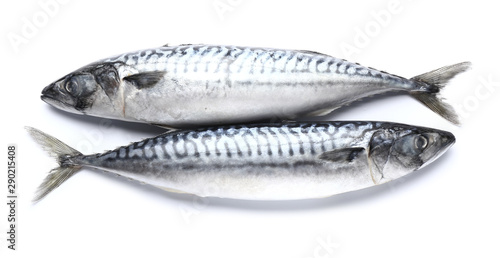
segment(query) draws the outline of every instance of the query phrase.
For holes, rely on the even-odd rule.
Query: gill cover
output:
[[[414,128],[412,129],[382,129],[374,133],[369,145],[368,160],[373,181],[376,184],[384,183],[404,176],[429,164],[443,154],[455,142],[455,138],[452,133],[426,128]]]
[[[120,85],[120,80],[116,68],[111,64],[104,64],[96,67],[92,72],[95,78],[97,83],[99,84],[106,94],[110,100],[116,93]]]
[[[369,146],[368,155],[368,159],[370,170],[371,176],[374,184],[379,184],[385,182],[384,169],[391,153],[391,149],[394,142],[394,133],[386,129],[382,129],[375,132],[372,136]]]

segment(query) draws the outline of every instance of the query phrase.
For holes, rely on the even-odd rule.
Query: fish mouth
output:
[[[441,138],[443,145],[442,149],[443,149],[442,153],[443,153],[448,149],[456,142],[456,138],[455,137],[452,133],[448,132],[442,132],[441,134]]]
[[[44,88],[41,93],[42,95],[42,99],[45,98],[50,98],[55,99],[56,97],[57,96],[61,94],[56,88],[57,88],[55,83],[52,83]]]
[[[45,95],[41,95],[41,100],[48,104],[56,106],[63,105],[65,105],[65,103],[57,99],[52,96]]]
[[[440,131],[441,146],[439,151],[430,159],[423,164],[420,168],[420,169],[428,165],[440,157],[445,153],[446,153],[449,148],[456,142],[456,138],[455,137],[452,133],[444,131],[442,131],[441,133]]]
[[[50,105],[59,109],[61,109],[70,112],[77,112],[73,106],[63,99],[68,97],[56,90],[55,84],[51,84],[43,89],[42,91],[42,95],[40,96],[41,100]]]
[[[41,95],[41,100],[53,107],[67,112],[77,114],[81,114],[81,112],[80,112],[73,107],[73,106],[58,99],[50,96]]]
[[[65,103],[60,100],[57,96],[58,95],[60,95],[53,89],[53,85],[52,85],[45,87],[42,92],[41,99],[41,100],[47,103],[52,105],[56,105],[60,104],[64,105]]]

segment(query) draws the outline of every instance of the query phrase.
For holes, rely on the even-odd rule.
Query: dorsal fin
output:
[[[329,56],[329,55],[322,53],[314,51],[308,50],[300,50],[300,52],[307,54],[320,55]]]
[[[186,43],[188,44],[180,44],[176,46],[184,46],[195,45],[191,43]],[[168,42],[167,44],[166,44],[161,47],[169,47],[170,46]]]

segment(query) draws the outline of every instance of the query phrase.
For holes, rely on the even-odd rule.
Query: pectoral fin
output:
[[[165,74],[165,72],[161,71],[155,71],[153,72],[148,72],[140,73],[125,77],[125,78],[122,79],[129,82],[134,86],[139,89],[149,88],[155,86],[160,80],[164,78]]]
[[[346,148],[334,150],[322,153],[319,157],[320,159],[332,162],[352,162],[357,159],[360,158],[366,158],[365,152],[366,153],[365,149],[360,147],[358,148]]]

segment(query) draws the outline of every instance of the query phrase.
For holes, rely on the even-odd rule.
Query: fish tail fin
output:
[[[55,158],[59,165],[59,167],[52,169],[42,183],[38,188],[33,201],[35,203],[39,201],[63,183],[80,169],[81,165],[73,163],[72,158],[83,154],[57,139],[37,129],[30,127],[25,127],[32,138],[51,156]]]
[[[456,125],[460,124],[459,118],[452,106],[444,102],[439,94],[440,90],[444,88],[450,80],[459,74],[466,71],[470,68],[471,64],[470,62],[464,62],[444,67],[416,76],[410,79],[418,85],[427,90],[424,91],[420,90],[411,92],[411,95],[433,111],[452,123]]]

